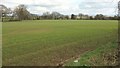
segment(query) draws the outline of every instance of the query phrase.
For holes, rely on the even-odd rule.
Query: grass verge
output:
[[[75,61],[79,61],[77,62],[73,62],[73,60],[66,64],[64,65],[67,66],[109,66],[107,65],[112,66],[116,66],[117,64],[117,43],[113,42],[109,42],[109,43],[98,48],[92,51],[84,53],[81,57],[75,60]]]

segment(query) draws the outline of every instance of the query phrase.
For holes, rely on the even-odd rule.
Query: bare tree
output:
[[[62,14],[61,14],[57,12],[52,12],[51,17],[52,15],[52,19],[58,19],[62,17]]]
[[[50,12],[44,12],[42,16],[44,19],[51,19],[52,18]]]
[[[26,6],[24,5],[18,5],[14,10],[14,12],[18,17],[20,20],[24,20],[31,19],[31,15],[29,11],[28,11]]]
[[[5,5],[0,5],[0,18],[2,18],[2,22],[4,18],[8,18],[9,17],[12,11],[9,7],[8,9]],[[8,19],[8,20],[9,20],[10,19]]]

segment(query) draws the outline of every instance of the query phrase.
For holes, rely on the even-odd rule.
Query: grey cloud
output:
[[[23,4],[25,5],[29,8],[30,7],[34,7],[32,8],[36,7],[40,7],[49,8],[53,8],[61,5],[57,4]],[[5,3],[10,4],[15,4],[16,6],[20,4],[20,3],[7,2]]]
[[[110,8],[116,8],[112,6],[116,6],[118,4],[113,3],[115,4],[108,2],[82,2],[79,4],[79,8],[82,9],[97,9]],[[88,7],[89,6],[91,7]]]
[[[39,4],[41,5],[27,5],[30,7],[42,7],[49,8],[53,8],[57,6],[60,6],[58,5],[49,5],[45,4],[47,5],[43,4]]]

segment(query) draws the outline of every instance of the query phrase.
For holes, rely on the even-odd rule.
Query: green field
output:
[[[99,50],[105,50],[109,49],[110,50],[108,51],[113,50],[117,47],[117,42],[118,22],[114,20],[33,20],[30,21],[5,22],[2,24],[3,30],[3,41],[2,39],[3,45],[3,65],[6,66],[43,66],[48,65],[52,66],[57,65],[62,63],[63,64],[80,65],[86,63],[86,60],[83,60],[76,64],[72,63],[76,56],[77,57],[83,57],[83,59],[85,54],[89,54],[91,55],[98,54],[97,52],[102,52]],[[94,51],[93,53],[89,53],[87,52],[92,52],[90,51]],[[81,62],[84,61],[85,61],[85,62]]]

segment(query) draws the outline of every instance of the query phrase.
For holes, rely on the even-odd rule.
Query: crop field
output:
[[[2,62],[4,66],[50,66],[54,66],[62,64],[70,65],[74,65],[88,64],[85,62],[81,62],[87,60],[78,60],[80,61],[76,64],[73,62],[77,58],[83,57],[83,59],[85,59],[83,55],[88,54],[92,56],[93,55],[98,54],[98,52],[104,52],[105,49],[106,52],[114,50],[117,48],[117,42],[118,26],[118,22],[115,20],[27,20],[25,21],[5,22],[2,25],[2,31],[3,29],[2,35],[3,40],[2,38],[3,47],[2,45],[3,51],[3,62]],[[93,53],[88,53],[88,52],[92,52]],[[108,51],[106,50],[109,49]]]

